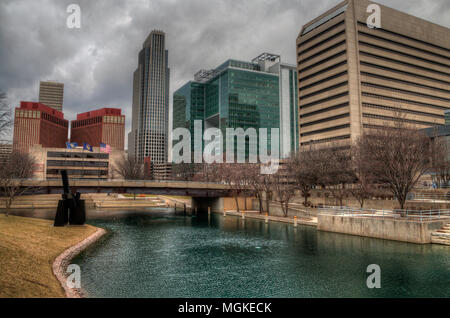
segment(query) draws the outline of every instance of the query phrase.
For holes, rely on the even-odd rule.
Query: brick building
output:
[[[21,102],[20,107],[15,109],[13,148],[15,150],[26,150],[35,145],[41,145],[44,147],[59,147],[64,148],[67,141],[68,133],[68,121],[64,119],[63,113],[59,111],[40,103],[34,102]]]
[[[96,110],[80,114],[77,115],[77,119],[71,122],[71,141],[76,142],[81,145],[85,142],[95,147],[99,147],[101,142],[110,145],[112,149],[124,150],[125,126],[125,116],[121,114],[121,110],[114,108],[104,108],[102,109]]]

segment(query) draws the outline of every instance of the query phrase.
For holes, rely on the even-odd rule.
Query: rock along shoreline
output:
[[[104,234],[108,233],[103,229],[98,227],[97,231],[82,241],[66,250],[56,258],[52,265],[53,273],[56,277],[60,283],[65,292],[66,298],[81,298],[86,297],[81,289],[73,289],[68,287],[66,283],[67,277],[66,270],[72,259],[74,258],[81,252],[101,238]]]

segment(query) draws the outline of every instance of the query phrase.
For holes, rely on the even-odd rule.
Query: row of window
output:
[[[432,117],[442,119],[444,119],[444,115],[440,115],[429,113],[401,108],[392,107],[368,103],[362,103],[362,106],[371,108],[382,109],[390,111],[405,113],[417,115]]]
[[[364,46],[387,52],[396,54],[404,56],[410,58],[415,59],[432,64],[442,67],[449,68],[449,66],[445,64],[429,59],[424,58],[419,56],[406,53],[401,51],[388,48],[373,44],[363,41],[359,41],[360,46]]]
[[[342,35],[345,34],[345,30],[341,30],[343,31],[338,32],[335,34],[309,47],[299,52],[298,53],[298,57],[316,48],[321,46]],[[300,48],[303,44],[300,44]]]
[[[429,104],[405,99],[397,98],[386,96],[375,94],[363,92],[361,96],[367,97],[376,98],[378,99],[391,101],[395,102],[408,104],[426,107],[438,109],[443,110],[447,110],[448,108],[446,107]]]
[[[323,109],[319,110],[309,113],[305,114],[300,116],[300,118],[305,118],[309,117],[323,113],[342,108],[350,106],[349,105],[348,101],[344,103],[340,104]]]
[[[450,52],[450,50],[446,48],[427,42],[423,41],[404,35],[391,31],[384,29],[376,29],[382,33],[385,33],[410,40],[415,42],[439,49],[445,51]],[[449,57],[444,55],[441,55],[437,53],[421,49],[420,49],[416,47],[401,43],[390,40],[370,34],[367,34],[361,31],[360,32],[365,34],[363,35],[367,35],[375,37],[385,41],[392,42],[392,43],[408,47],[412,49],[413,49],[425,52],[429,54],[431,54],[449,59]],[[367,28],[367,24],[358,21],[358,24]]]
[[[301,137],[304,137],[317,134],[328,132],[332,131],[339,130],[347,128],[350,128],[350,124],[343,124],[345,125],[341,125],[327,128],[313,131],[301,134]]]
[[[426,71],[429,72],[434,73],[445,76],[450,78],[450,74],[445,72],[439,71],[425,67],[418,65],[390,58],[367,52],[361,51],[360,50],[360,55],[370,57],[389,62],[402,65],[413,68]]]
[[[299,72],[304,72],[318,66],[322,65],[327,62],[332,60],[345,54],[346,54],[346,50],[344,47],[344,50],[337,53],[319,61],[315,63],[305,67],[299,70]]]
[[[301,73],[299,73],[299,82],[308,80],[309,79],[313,78],[321,74],[325,73],[329,71],[337,68],[341,66],[346,65],[347,62],[345,61],[340,61],[342,62],[338,62],[338,63],[323,69],[319,71],[304,77],[301,77]]]
[[[48,158],[81,158],[102,159],[109,159],[109,154],[103,153],[94,153],[88,152],[84,153],[80,152],[56,152],[50,151],[46,154]]]
[[[450,102],[450,99],[445,98],[437,96],[420,93],[415,92],[407,90],[389,87],[384,85],[375,84],[371,83],[363,82],[362,81],[361,86],[370,87],[386,90],[414,96],[437,100],[446,102]]]
[[[427,80],[443,84],[448,85],[450,84],[450,82],[445,81],[438,79],[422,75],[419,75],[419,74],[392,68],[371,63],[369,62],[361,61],[360,64],[362,65],[371,67],[388,71],[405,75],[411,76],[413,77]]]
[[[47,162],[47,166],[69,166],[90,167],[108,167],[108,162],[94,161],[75,161],[55,160],[48,160]]]
[[[303,109],[311,107],[322,103],[336,99],[341,97],[348,96],[348,92],[343,92],[345,93],[340,93],[332,96],[321,99],[310,103],[305,104],[300,106],[300,109]]]
[[[340,119],[349,117],[350,115],[350,113],[344,113],[346,114],[342,114],[334,116],[321,119],[316,121],[305,123],[300,125],[301,128],[323,123]]]
[[[320,51],[306,58],[302,59],[301,58],[301,63],[305,63],[315,58],[336,48],[344,45],[346,41],[347,40],[343,40],[331,46],[327,47]]]
[[[106,170],[66,170],[68,175],[72,175],[89,176],[106,176],[108,175],[108,171]],[[61,170],[57,169],[47,169],[47,174],[52,175],[59,174]]]
[[[375,74],[368,72],[364,72],[364,70],[361,74],[369,77],[381,79],[404,84],[411,86],[414,86],[419,88],[423,88],[431,90],[435,90],[441,92],[450,94],[450,90],[448,90],[428,85],[424,84],[419,84],[416,82],[414,82],[403,80],[396,78],[388,76],[378,75],[380,74]]]
[[[332,80],[338,78],[347,74],[347,70],[344,71],[339,73],[325,78],[321,80],[317,81],[307,85],[303,86],[300,85],[300,89],[303,90],[309,89],[310,88],[321,84]],[[303,80],[299,82],[301,84]]]
[[[15,116],[17,117],[28,118],[32,118],[39,119],[40,117],[40,111],[25,110],[17,109],[16,112]]]
[[[348,139],[352,138],[351,137],[350,135],[342,135],[344,136],[339,136],[335,137],[322,139],[316,140],[312,140],[308,142],[305,142],[301,143],[301,146],[308,146],[308,145],[324,143],[336,141],[340,141]]]
[[[371,114],[363,113],[363,117],[368,118],[384,120],[391,121],[403,121],[409,123],[421,125],[430,126],[436,125],[436,123],[434,122],[428,122],[415,120],[400,118],[402,119],[388,116],[386,116]]]
[[[341,7],[337,9],[318,20],[313,23],[307,27],[302,31],[302,36],[303,36],[317,28],[331,20],[339,16],[344,13],[348,6],[348,4],[346,4]]]
[[[323,31],[313,36],[308,39],[301,42],[298,46],[298,48],[318,38],[327,33],[331,30],[333,30],[340,26],[344,24],[345,20],[343,20],[339,22],[332,25]]]
[[[102,117],[100,116],[96,116],[98,117],[95,117],[87,119],[74,121],[71,122],[71,126],[72,128],[76,128],[83,127],[89,125],[98,124],[102,122]]]
[[[300,97],[302,100],[307,98],[321,94],[335,89],[341,87],[346,86],[348,85],[348,81],[344,81],[344,82],[339,83],[328,87],[311,93],[305,95]]]

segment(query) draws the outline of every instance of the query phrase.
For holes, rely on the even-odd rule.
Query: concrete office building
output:
[[[132,129],[128,136],[128,155],[136,157],[139,161],[143,162],[144,158],[150,157],[153,163],[158,164],[166,164],[168,161],[168,123],[169,101],[169,83],[170,71],[168,67],[168,52],[165,48],[165,33],[161,31],[152,31],[144,43],[142,49],[139,53],[139,63],[133,77],[132,125]]]
[[[39,102],[59,111],[63,111],[64,84],[51,81],[42,82],[41,80],[40,84],[39,95]]]
[[[64,148],[66,145],[68,134],[68,121],[64,119],[63,113],[47,106],[46,105],[34,102],[21,102],[20,107],[15,109],[15,111],[13,145],[14,150],[26,151],[32,146],[37,145],[41,145],[44,147],[60,147]]]
[[[201,120],[204,128],[217,127],[222,131],[225,146],[226,128],[241,128],[245,130],[249,128],[268,128],[268,134],[271,128],[280,128],[280,156],[285,157],[297,149],[298,141],[297,85],[296,66],[282,63],[279,55],[264,53],[249,62],[234,60],[229,60],[213,70],[200,70],[194,77],[194,81],[190,81],[174,93],[173,102],[173,128],[183,127],[189,129],[194,135],[194,121]],[[191,138],[192,145],[191,150],[202,150],[194,148],[194,142]],[[247,141],[246,146],[246,153],[248,153],[249,145]],[[269,136],[268,147],[271,148]]]
[[[312,143],[324,145],[337,141],[354,142],[363,132],[393,124],[401,115],[408,124],[420,129],[444,124],[444,112],[450,108],[450,34],[449,29],[380,5],[381,11],[381,28],[368,28],[367,20],[371,13],[367,13],[368,6],[374,2],[363,0],[349,0],[341,3],[310,22],[304,25],[297,39],[299,107],[299,137],[300,145],[304,146]]]
[[[40,145],[35,145],[29,148],[29,152],[34,158],[36,162],[34,169],[34,178],[41,180],[61,180],[60,170],[67,170],[70,179],[105,180],[110,180],[115,178],[114,167],[117,161],[121,159],[124,154],[124,150],[112,150],[110,154],[100,151],[100,147],[94,147],[92,152],[84,150],[82,146],[74,149],[43,147]]]
[[[125,116],[121,114],[121,110],[114,108],[105,108],[76,115],[77,119],[71,122],[71,141],[76,142],[81,146],[85,142],[94,147],[99,147],[101,143],[108,144],[111,148],[119,150],[124,150],[125,126]]]

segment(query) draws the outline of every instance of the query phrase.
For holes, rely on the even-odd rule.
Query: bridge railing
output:
[[[423,200],[442,201],[450,201],[450,194],[440,193],[417,193],[413,192],[415,193],[409,193],[407,196],[407,200],[411,201],[418,200]]]
[[[91,178],[93,179],[85,178],[70,178],[69,176],[69,180],[76,181],[98,181],[103,182],[101,181],[110,182],[144,182],[165,183],[187,183],[208,184],[220,184],[222,185],[226,183],[224,182],[217,182],[209,181],[211,182],[203,181],[193,181],[171,180],[144,180],[110,179],[97,179]],[[41,181],[43,182],[48,181],[60,181],[60,179],[45,179],[35,178],[29,178],[25,179],[17,179],[17,181]]]
[[[371,218],[408,221],[421,222],[425,222],[446,219],[450,219],[450,209],[419,210],[412,210],[408,209],[402,210],[393,210],[371,209],[364,209],[352,207],[326,206],[319,206],[319,214],[326,214],[355,217],[366,218]]]

